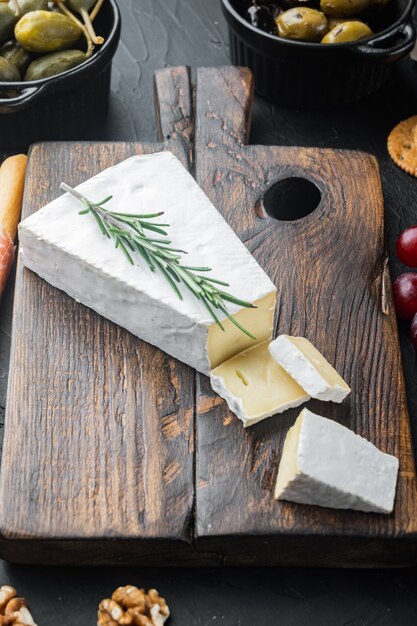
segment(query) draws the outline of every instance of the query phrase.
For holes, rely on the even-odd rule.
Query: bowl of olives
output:
[[[119,42],[121,25],[120,14],[115,0],[0,0],[0,146],[3,150],[25,149],[35,141],[93,138],[103,122],[107,112],[112,60]]]
[[[233,64],[249,67],[254,72],[255,90],[262,96],[284,105],[314,108],[347,104],[362,99],[379,89],[390,75],[392,64],[410,52],[415,44],[416,34],[412,19],[415,0],[222,0],[223,11],[229,26],[230,46]]]

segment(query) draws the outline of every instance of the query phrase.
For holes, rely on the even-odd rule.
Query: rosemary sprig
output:
[[[183,299],[179,286],[183,285],[203,304],[219,328],[224,331],[224,327],[218,317],[216,311],[223,313],[235,326],[252,339],[257,339],[237,321],[228,311],[226,307],[227,302],[236,304],[246,308],[257,308],[252,304],[240,299],[216,286],[229,287],[228,283],[203,274],[212,270],[208,267],[195,267],[182,264],[182,255],[188,252],[171,247],[171,241],[166,239],[168,224],[161,224],[150,220],[163,216],[163,212],[144,214],[134,214],[112,211],[104,207],[113,197],[109,196],[99,202],[92,202],[77,191],[63,182],[61,188],[75,197],[84,205],[84,209],[80,211],[80,215],[92,214],[102,234],[115,242],[115,247],[120,249],[130,264],[134,265],[135,254],[139,254],[152,272],[159,271],[173,290],[179,299]],[[150,231],[152,236],[148,235],[146,231]]]

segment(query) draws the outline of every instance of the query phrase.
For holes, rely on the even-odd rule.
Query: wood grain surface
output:
[[[18,562],[198,564],[224,563],[322,565],[400,565],[416,561],[416,482],[402,371],[383,240],[383,206],[378,169],[375,158],[359,153],[313,149],[247,146],[252,98],[252,78],[245,69],[207,68],[198,71],[197,84],[195,168],[197,180],[279,288],[276,331],[308,336],[351,383],[353,394],[342,406],[312,402],[308,406],[356,430],[381,448],[400,457],[401,470],[395,512],[391,517],[337,511],[273,502],[272,496],[283,440],[298,411],[290,411],[245,430],[211,389],[208,380],[68,298],[18,265],[6,429],[0,491],[1,556]],[[193,118],[189,72],[183,67],[156,74],[160,144],[42,144],[32,150],[25,202],[26,216],[54,197],[62,179],[73,185],[126,157],[169,147],[188,165],[192,164]],[[261,199],[276,182],[294,176],[306,178],[318,186],[323,199],[315,212],[297,221],[278,221],[267,214]]]
[[[194,152],[194,121],[193,98],[190,70],[189,67],[165,68],[154,73],[154,90],[155,112],[157,123],[159,141],[165,144],[165,148],[176,154],[188,168],[192,169]]]
[[[28,559],[54,561],[55,550],[35,545],[36,540],[54,540],[92,539],[91,546],[96,546],[95,540],[124,539],[124,547],[106,550],[107,560],[123,553],[128,560],[132,554],[131,538],[137,539],[136,554],[153,552],[152,541],[157,538],[161,561],[175,548],[178,553],[188,555],[192,532],[194,442],[194,372],[150,345],[139,340],[49,285],[18,263],[16,282],[11,365],[6,413],[7,419],[0,487],[0,524],[3,537],[11,542],[3,550],[3,555],[20,554],[16,539],[23,539],[23,552]],[[149,153],[164,149],[165,144],[78,144],[48,143],[34,146],[31,151],[23,214],[24,218],[57,196],[61,180],[73,185],[134,154]],[[160,121],[164,133],[175,125],[188,128],[191,108],[189,73],[183,68],[172,72],[168,70],[157,76],[156,92],[162,103]],[[180,136],[170,131],[169,146],[187,165],[188,158]],[[80,551],[81,561],[105,562],[97,545],[95,559],[85,545]],[[166,100],[174,81],[176,91],[183,93],[181,107]],[[76,547],[70,543],[60,551],[75,561]]]
[[[352,393],[342,405],[312,401],[307,405],[314,411],[334,419],[372,441],[377,447],[400,458],[400,473],[394,515],[388,516],[331,510],[274,501],[271,496],[276,478],[283,442],[300,409],[291,410],[245,430],[210,387],[208,379],[198,375],[196,436],[197,448],[197,547],[225,550],[226,561],[233,563],[363,564],[412,562],[416,555],[417,507],[416,477],[401,360],[384,243],[383,201],[377,159],[359,152],[255,146],[246,146],[252,99],[252,80],[248,70],[228,68],[199,69],[197,78],[196,177],[205,192],[236,231],[278,288],[276,335],[283,333],[305,336],[315,344],[351,385]],[[319,208],[301,220],[278,221],[266,213],[261,199],[276,182],[297,176],[314,182],[322,193]],[[380,538],[394,540],[406,536],[410,540],[393,549],[376,547]],[[268,207],[271,213],[282,210],[282,206]]]

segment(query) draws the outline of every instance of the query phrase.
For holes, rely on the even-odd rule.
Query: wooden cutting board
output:
[[[372,156],[360,153],[318,149],[247,146],[252,98],[252,77],[247,69],[230,68],[200,69],[197,75],[195,117],[188,69],[174,68],[157,73],[155,81],[161,144],[37,144],[31,151],[23,214],[27,216],[55,197],[62,179],[73,185],[132,155],[170,148],[195,172],[196,179],[278,287],[276,331],[309,337],[353,387],[351,396],[341,405],[311,401],[308,408],[341,422],[401,459],[395,511],[390,516],[330,510],[274,501],[272,495],[284,439],[299,410],[289,411],[245,430],[210,387],[208,379],[85,308],[34,275],[18,262],[5,438],[0,483],[0,557],[17,562],[97,564],[112,563],[168,564],[260,564],[345,566],[406,565],[417,561],[417,500],[416,477],[399,346],[384,239],[383,201],[377,162]]]

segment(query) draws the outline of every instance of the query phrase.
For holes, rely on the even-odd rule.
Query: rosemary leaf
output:
[[[184,272],[182,268],[178,266],[177,268],[177,272],[179,275],[183,280],[196,294],[200,295],[204,293],[203,289],[196,283],[195,282],[192,277],[189,276],[185,270]]]
[[[173,277],[179,284],[181,281],[180,277],[178,276],[173,267],[169,266],[168,265],[167,269]]]
[[[147,264],[152,272],[156,271],[155,270],[155,266],[147,252],[144,248],[137,244],[137,242],[133,242],[136,244],[136,248],[139,253]]]
[[[225,331],[224,327],[213,310],[211,308],[208,302],[204,299],[202,301],[204,305],[208,311],[210,315],[214,320],[217,325],[223,332]]]
[[[233,296],[232,295],[222,291],[218,291],[223,300],[236,304],[245,308],[257,308],[255,304],[254,306],[253,304],[243,300],[237,298]]]
[[[139,223],[135,222],[136,223],[130,223],[130,226],[133,231],[141,236],[145,236],[143,229]],[[163,234],[168,234],[166,233],[165,233]]]
[[[143,220],[144,219],[150,219],[162,216],[164,212],[160,212],[151,214],[141,214],[121,213],[117,212],[109,211],[109,214],[116,217],[126,217],[130,218]],[[111,196],[108,198],[110,199],[113,197]]]
[[[206,285],[205,283],[204,288],[204,290],[209,293],[218,293],[218,290],[214,287],[210,285]],[[195,279],[197,282],[197,278],[199,283],[201,283],[204,281],[200,278],[196,277]]]
[[[128,231],[126,231],[112,226],[107,229],[113,234],[121,236],[126,236],[126,234],[129,238],[130,234]]]
[[[121,238],[119,237],[117,237],[118,242],[120,247],[124,253],[127,259],[131,265],[135,265],[134,264],[133,260],[123,242]]]
[[[135,247],[129,238],[123,237],[122,238],[122,239],[126,246],[133,252],[137,251]]]
[[[144,223],[143,225],[142,223],[142,227],[148,230],[150,230],[156,232],[160,234],[167,235],[168,233],[164,230],[158,226],[158,227],[152,224],[148,223]]]
[[[155,254],[162,257],[163,258],[173,260],[177,260],[181,258],[181,256],[177,254],[172,253],[168,250],[162,248],[158,248],[155,252]]]
[[[180,300],[184,300],[183,299],[182,295],[173,279],[168,271],[168,268],[163,267],[163,266],[159,261],[158,259],[155,259],[156,264],[158,265],[161,271],[165,277],[167,281],[174,291]]]
[[[247,330],[229,313],[225,307],[221,306],[220,309],[234,325],[238,328],[244,333],[252,339],[256,341],[256,337],[253,335]]]
[[[91,211],[96,220],[103,235],[108,236],[106,237],[110,238],[110,236],[105,227],[103,222],[101,218],[95,211]]]
[[[137,235],[132,235],[132,239],[134,239],[135,240],[137,244],[142,246],[154,254],[157,249],[153,244],[149,242],[145,239],[142,239],[136,236]]]
[[[204,276],[197,276],[200,278],[206,281],[208,281],[212,283],[228,287],[229,285],[229,283],[208,277]]]
[[[114,196],[110,195],[103,200],[102,201],[97,203],[96,206],[101,206],[109,202],[113,197]]]
[[[156,243],[164,245],[170,245],[172,242],[168,240],[155,238],[150,238],[142,236],[144,238],[149,242],[154,243]],[[172,248],[169,249],[172,250]]]

